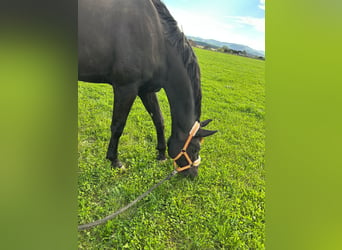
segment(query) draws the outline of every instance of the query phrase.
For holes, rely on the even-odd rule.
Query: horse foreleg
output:
[[[112,120],[111,127],[111,137],[108,149],[106,158],[112,162],[112,167],[122,167],[122,163],[118,159],[118,147],[120,136],[121,136],[125,126],[129,112],[136,97],[136,93],[133,90],[117,88],[113,87],[114,91],[114,103]]]
[[[157,145],[156,150],[157,148],[158,152],[157,160],[164,160],[167,158],[165,157],[166,145],[164,131],[164,121],[160,108],[156,94],[157,93],[151,92],[149,93],[139,93],[139,97],[140,97],[146,109],[150,115],[152,119],[156,129],[157,137]]]

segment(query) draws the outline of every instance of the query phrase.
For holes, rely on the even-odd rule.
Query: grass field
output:
[[[201,151],[202,163],[199,169],[199,175],[194,181],[177,176],[165,183],[135,206],[118,217],[105,224],[79,233],[78,249],[264,249],[265,237],[265,172],[264,165],[265,143],[265,110],[264,61],[197,49],[195,51],[201,67],[203,100],[202,105],[202,120],[213,119],[208,129],[220,131],[205,140]],[[105,157],[110,135],[110,125],[113,99],[112,88],[108,85],[99,85],[79,82],[79,196],[79,224],[87,223],[105,216],[127,204],[168,174],[173,170],[171,159],[163,163],[156,162],[156,136],[152,121],[138,98],[132,109],[119,145],[119,158],[126,165],[127,171],[113,170]],[[165,121],[166,136],[170,137],[171,120],[166,94],[161,90],[158,94]]]

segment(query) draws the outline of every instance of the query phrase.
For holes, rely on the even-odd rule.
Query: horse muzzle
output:
[[[186,152],[182,152],[185,154],[181,154],[185,156],[188,162],[188,165],[186,165],[182,167],[178,166],[178,164],[176,162],[177,159],[174,159],[174,165],[175,169],[178,173],[189,169],[193,167],[198,167],[200,165],[201,161],[201,157],[199,155],[198,159],[192,162],[190,158],[187,154]]]

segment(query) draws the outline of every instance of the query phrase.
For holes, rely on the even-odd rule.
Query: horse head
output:
[[[198,168],[201,162],[201,158],[199,154],[200,148],[203,138],[212,135],[218,131],[213,131],[202,129],[207,125],[213,120],[206,120],[202,122],[196,121],[189,133],[189,134],[185,141],[180,139],[174,138],[170,138],[168,143],[169,151],[170,156],[176,153],[178,149],[178,154],[174,157],[172,157],[174,161],[174,165],[177,172],[181,173],[185,176],[195,178],[198,174]]]

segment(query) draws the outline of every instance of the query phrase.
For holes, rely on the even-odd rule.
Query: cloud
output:
[[[256,49],[264,50],[264,36],[262,33],[264,30],[264,19],[252,18],[253,17],[232,16],[228,16],[231,20],[228,22],[223,20],[228,17],[220,17],[209,15],[206,13],[193,13],[180,9],[174,8],[170,11],[177,21],[180,28],[186,35],[202,37],[203,38],[213,39],[225,42],[232,42],[246,45]],[[251,26],[257,30],[260,30],[259,35],[249,33],[244,30],[246,29],[241,29],[241,25]]]
[[[264,33],[265,31],[265,18],[258,18],[246,16],[225,16],[231,19],[235,20],[236,23],[252,26],[256,31]]]
[[[260,2],[258,6],[260,9],[265,10],[265,0],[260,0]]]
[[[187,34],[196,35],[202,34],[208,37],[212,36],[215,34],[222,34],[223,31],[228,32],[233,29],[234,29],[234,25],[227,23],[222,22],[211,16],[201,13],[191,13],[181,10],[177,9],[173,9],[173,15],[177,21],[178,24],[182,31]]]

